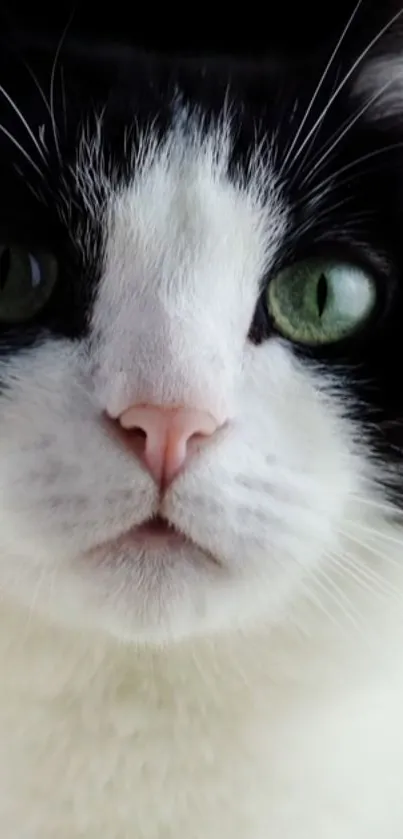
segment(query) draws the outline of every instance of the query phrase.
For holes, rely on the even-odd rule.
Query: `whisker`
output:
[[[45,133],[45,126],[46,125],[42,124],[39,129],[39,133],[40,141],[44,148],[47,148],[46,144]]]
[[[50,115],[54,140],[56,149],[58,156],[60,162],[61,160],[61,154],[58,136],[58,132],[55,118],[54,105],[54,90],[56,69],[60,53],[75,13],[75,9],[73,8],[66,25],[63,31],[56,50],[51,71],[50,82],[49,95]]]
[[[315,583],[342,613],[354,627],[361,634],[363,627],[356,620],[362,621],[362,616],[351,601],[337,584],[326,572],[323,568],[316,569],[314,580]],[[324,583],[319,579],[319,575],[324,578]]]
[[[361,531],[365,533],[378,541],[381,540],[381,541],[391,545],[395,545],[401,548],[403,553],[403,533],[401,539],[395,537],[388,533],[379,532],[373,528],[366,525],[361,522],[357,521],[352,521],[346,520],[348,525],[349,524],[356,526]],[[363,543],[364,548],[368,546]],[[354,537],[349,536],[350,539]]]
[[[334,612],[328,609],[318,593],[314,589],[312,585],[309,585],[308,581],[301,581],[300,584],[304,592],[304,596],[313,604],[315,608],[319,610],[333,625],[339,629],[343,629]],[[319,584],[319,589],[322,591],[326,591],[325,587],[314,577],[313,583],[317,585]],[[295,622],[294,616],[293,619]]]
[[[38,600],[40,592],[43,588],[44,581],[47,576],[47,569],[43,568],[39,574],[32,595],[29,606],[26,625],[26,627],[28,630],[35,615],[35,610],[36,604]]]
[[[315,131],[311,138],[309,143],[304,151],[303,157],[300,160],[299,164],[291,179],[291,183],[294,185],[300,176],[301,172],[305,171],[306,163],[310,158],[311,152],[316,140],[316,135]],[[339,81],[340,73],[336,72],[330,95],[334,92]]]
[[[366,590],[370,593],[390,597],[397,600],[400,604],[401,600],[401,592],[373,569],[357,562],[357,561],[351,554],[339,555],[332,554],[330,558],[333,564],[340,569],[343,575],[348,574],[353,581],[358,583]]]
[[[67,133],[67,115],[66,94],[64,76],[64,69],[62,65],[60,69],[61,83],[61,88],[62,108],[64,124],[64,128],[65,136]]]
[[[376,499],[366,497],[356,493],[352,495],[352,499],[360,504],[395,518],[397,516],[403,519],[403,511],[398,508],[393,504],[389,502],[380,501]]]
[[[27,160],[40,177],[43,179],[43,173],[30,156],[17,140],[15,138],[4,126],[0,125],[0,131],[7,136],[14,145]]]
[[[358,1],[343,30],[329,59],[316,87],[306,110],[284,159],[280,172],[280,177],[284,170],[297,143],[312,109],[318,96],[324,82],[329,72],[351,26],[362,3],[362,0]]]
[[[364,550],[375,558],[395,569],[403,571],[403,562],[401,562],[393,556],[382,551],[379,544],[379,536],[378,539],[378,546],[372,545],[365,541],[348,533],[341,531],[341,535],[359,548]],[[385,539],[386,542],[389,541]]]
[[[403,148],[403,142],[389,144],[359,157],[340,168],[328,176],[313,187],[311,191],[305,194],[294,203],[292,207],[296,207],[301,203],[305,203],[314,198],[317,193],[323,192],[327,185],[339,179],[340,175],[344,174],[357,166],[382,154],[395,150]],[[300,183],[300,189],[308,185],[313,176],[311,171]],[[338,181],[337,186],[340,186],[347,182],[351,179],[350,178]],[[362,174],[361,170],[356,176]]]
[[[393,79],[390,79],[375,93],[363,106],[359,111],[355,113],[334,140],[334,134],[330,141],[331,145],[323,153],[315,165],[310,168],[309,179],[310,179],[314,176],[316,171],[321,168],[329,156],[337,147],[341,141],[363,115],[383,94],[393,83]]]
[[[26,69],[33,81],[45,105],[47,111],[49,115],[51,115],[50,106],[45,94],[35,74],[29,64],[23,59],[23,63]]]
[[[402,7],[378,32],[372,39],[364,50],[360,54],[347,71],[342,80],[337,86],[333,94],[331,95],[322,111],[300,146],[293,163],[297,161],[310,139],[316,131],[333,104],[336,98],[346,85],[356,70],[372,49],[379,41],[383,36],[403,14]]]
[[[34,133],[23,115],[13,100],[4,88],[0,84],[0,92],[4,97],[13,109],[19,118],[21,122],[24,126],[27,132],[35,146],[38,152],[45,164],[47,164],[46,156],[43,150]]]
[[[305,222],[299,225],[297,231],[299,236],[302,236],[310,230],[314,224],[324,220],[336,210],[346,205],[351,198],[347,196],[339,201],[334,203],[328,207],[323,208],[320,212],[315,214],[313,218],[307,218]],[[361,219],[364,213],[360,213],[359,216]]]

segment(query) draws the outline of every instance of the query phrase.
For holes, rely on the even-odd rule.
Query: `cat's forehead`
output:
[[[92,311],[92,334],[105,370],[121,369],[123,358],[144,358],[144,370],[148,367],[147,356],[170,357],[169,368],[173,370],[178,358],[210,357],[224,368],[230,346],[236,354],[244,345],[261,283],[271,266],[285,234],[288,216],[274,166],[268,154],[263,167],[257,160],[249,178],[237,176],[229,169],[230,135],[225,121],[205,132],[196,119],[178,120],[164,139],[158,141],[151,129],[141,138],[131,178],[107,176],[99,150],[86,146],[86,156],[79,158],[77,177],[87,177],[86,204],[96,212],[97,180],[104,179],[104,207],[102,218],[103,252],[101,274]],[[80,245],[91,248],[91,232],[88,240]]]
[[[131,164],[124,175],[111,170],[102,147],[96,142],[80,143],[75,175],[88,218],[102,227],[104,272],[135,275],[137,291],[145,291],[152,281],[153,291],[167,292],[169,286],[186,282],[190,291],[201,273],[225,284],[230,275],[232,284],[242,284],[246,276],[256,281],[278,245],[285,229],[287,213],[275,168],[269,152],[251,162],[249,177],[230,171],[231,139],[230,125],[224,119],[206,131],[197,118],[178,112],[171,129],[162,139],[156,136],[152,127],[142,132],[133,152]],[[86,248],[86,238],[78,227],[78,246]]]

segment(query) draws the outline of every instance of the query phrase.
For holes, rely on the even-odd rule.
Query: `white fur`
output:
[[[380,471],[355,429],[350,408],[328,371],[297,362],[290,347],[277,338],[255,347],[246,340],[261,282],[287,229],[287,210],[268,162],[256,168],[249,185],[228,181],[226,140],[221,131],[203,140],[196,130],[190,138],[178,127],[163,147],[143,155],[135,182],[119,191],[103,170],[102,192],[106,197],[104,267],[87,342],[51,341],[3,363],[0,377],[8,385],[0,397],[0,625],[0,826],[2,839],[269,839],[402,839],[403,728],[400,724],[403,696],[401,531],[378,487]],[[134,401],[181,402],[210,411],[227,425],[189,463],[159,505],[158,490],[132,454],[110,434],[101,417],[106,409],[117,412]],[[112,540],[159,510],[201,547],[139,555],[123,541],[118,549]],[[99,148],[77,174],[92,196],[95,192]],[[90,235],[79,246],[91,249]]]

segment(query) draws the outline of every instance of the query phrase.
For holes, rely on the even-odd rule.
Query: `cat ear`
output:
[[[372,58],[361,70],[356,80],[353,90],[353,96],[360,99],[365,110],[365,118],[372,119],[387,119],[399,115],[403,115],[403,46],[401,51],[396,53]]]
[[[363,116],[371,120],[387,119],[403,115],[403,9],[401,0],[384,0],[381,4],[369,0],[362,17],[357,22],[356,40],[360,47],[362,59],[354,75],[353,98],[359,100],[357,105],[364,109]],[[368,16],[372,19],[368,28],[363,25]],[[366,0],[359,0],[358,8],[362,7]]]

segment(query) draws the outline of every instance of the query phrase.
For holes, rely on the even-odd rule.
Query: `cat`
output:
[[[360,2],[313,48],[272,50],[267,36],[267,55],[171,54],[74,36],[74,19],[54,43],[31,28],[2,29],[0,55],[0,832],[2,839],[375,839],[403,837],[403,392],[398,379],[403,347],[403,43],[401,9],[386,4],[374,18],[369,3]]]

